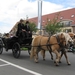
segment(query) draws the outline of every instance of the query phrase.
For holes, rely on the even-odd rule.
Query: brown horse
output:
[[[70,35],[74,42],[73,46],[71,46],[73,54],[74,52],[75,54],[75,49],[74,51],[75,47],[75,33],[71,32],[67,33]]]
[[[75,33],[69,32],[68,34],[70,35],[74,42],[74,48],[75,46]]]
[[[56,34],[50,37],[45,37],[40,35],[35,37],[32,42],[32,46],[30,58],[34,57],[34,61],[37,62],[38,62],[38,53],[40,50],[44,50],[47,51],[47,50],[52,52],[56,54],[56,61],[55,59],[56,65],[59,65],[58,61],[59,62],[61,57],[59,52],[61,49],[62,48],[64,48],[67,42],[67,38],[66,40],[65,35],[64,33],[59,33],[57,34]],[[69,61],[68,64],[70,64]],[[63,50],[64,50],[65,49],[63,49]]]
[[[72,42],[73,46],[75,44],[75,34],[71,32],[69,33],[68,34],[66,33],[65,34],[67,34],[65,37],[65,39],[66,37],[69,37],[68,40],[69,40],[69,43]],[[63,51],[61,51],[61,56],[60,59],[61,59],[62,56],[64,55],[66,59],[66,61],[67,61],[68,65],[70,65],[70,62],[68,60],[67,54],[66,54],[67,50],[65,49],[64,53]],[[45,60],[45,50],[42,50],[41,53],[43,57],[43,60]],[[53,59],[53,56],[51,52],[49,52],[51,54],[51,59]],[[69,44],[67,44],[69,48]],[[60,60],[59,62],[61,62]],[[68,35],[68,34],[70,34]],[[70,35],[70,37],[69,36]],[[72,38],[72,39],[71,39]],[[73,39],[73,40],[72,39]],[[75,46],[74,46],[75,47]]]

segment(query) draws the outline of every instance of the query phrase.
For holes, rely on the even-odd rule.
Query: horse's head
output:
[[[66,42],[64,34],[61,32],[62,33],[58,33],[55,35],[57,38],[57,42],[58,42],[60,46],[64,47],[66,44]]]
[[[67,33],[64,33],[64,34],[66,41],[66,46],[69,45],[74,45],[74,41],[71,36]]]

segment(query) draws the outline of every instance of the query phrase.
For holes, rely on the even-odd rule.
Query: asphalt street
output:
[[[46,60],[44,61],[43,62],[42,57],[40,53],[39,54],[39,63],[35,63],[32,58],[32,60],[31,60],[29,55],[28,52],[29,51],[21,51],[21,53],[20,58],[17,59],[13,57],[12,50],[9,50],[7,53],[4,49],[3,52],[0,56],[0,75],[75,75],[75,54],[74,54],[70,52],[67,53],[68,55],[69,60],[71,64],[72,65],[67,65],[64,55],[61,60],[63,62],[58,65],[60,66],[55,66],[54,63],[54,61],[49,58],[51,57],[49,53],[50,52],[46,52]],[[55,59],[55,56],[53,53],[54,57]]]

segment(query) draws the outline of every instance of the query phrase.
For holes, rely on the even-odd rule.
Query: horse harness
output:
[[[47,41],[46,45],[40,45],[40,44],[42,37],[41,38],[39,42],[39,44],[37,49],[38,53],[40,50],[46,50],[42,48],[42,46],[46,46],[50,53],[51,52],[52,52],[51,46],[57,44],[62,48],[61,51],[64,51],[65,46],[61,43],[66,42],[66,40],[65,42],[63,38],[60,39],[63,39],[63,42],[60,42],[59,37],[58,35],[54,36],[55,38],[56,36],[57,41],[58,42],[54,44],[50,44],[49,42],[51,37],[50,35]]]

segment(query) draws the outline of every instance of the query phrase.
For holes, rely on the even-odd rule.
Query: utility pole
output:
[[[40,29],[40,35],[41,35],[42,23],[42,0],[38,0],[38,29]]]

